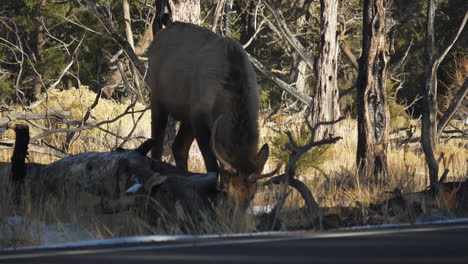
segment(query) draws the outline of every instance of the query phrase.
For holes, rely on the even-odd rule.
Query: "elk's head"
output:
[[[222,117],[218,117],[214,123],[211,136],[211,147],[214,154],[219,163],[221,164],[220,177],[221,186],[227,194],[230,202],[232,202],[234,207],[243,210],[247,209],[257,190],[257,180],[271,176],[276,172],[263,175],[261,173],[268,158],[269,154],[269,148],[267,144],[264,144],[257,154],[255,145],[255,153],[246,153],[246,155],[241,157],[233,157],[228,155],[221,146],[217,145],[215,138],[219,121]]]

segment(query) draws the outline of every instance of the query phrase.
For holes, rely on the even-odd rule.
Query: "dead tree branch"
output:
[[[317,146],[336,143],[342,137],[331,137],[328,139],[324,139],[317,141],[314,140],[317,129],[321,126],[328,125],[332,125],[337,123],[344,119],[344,116],[334,121],[318,123],[312,127],[306,118],[306,122],[310,130],[310,140],[306,145],[300,146],[296,143],[290,132],[286,132],[290,142],[285,146],[289,149],[291,153],[287,162],[284,174],[267,181],[270,183],[289,185],[297,190],[306,203],[306,207],[310,215],[316,218],[321,228],[321,211],[311,192],[307,186],[299,180],[295,179],[297,164],[304,153]],[[271,215],[276,218],[280,209],[281,211],[281,206],[276,206]],[[276,223],[275,219],[271,222]],[[284,195],[284,189],[283,191],[283,197]]]
[[[218,23],[219,20],[222,15],[223,11],[225,6],[226,0],[218,0],[215,12],[213,24],[211,28],[212,31],[216,32],[216,30]]]
[[[312,100],[309,96],[298,91],[294,88],[279,78],[275,76],[272,72],[268,71],[266,67],[259,61],[255,58],[249,54],[248,53],[249,58],[253,65],[269,79],[279,86],[282,90],[286,91],[287,93],[300,101],[306,105],[310,107]]]
[[[17,120],[26,120],[24,121],[33,120],[50,119],[61,120],[65,119],[70,116],[71,116],[71,113],[67,111],[60,111],[52,110],[45,113],[36,113],[18,112],[14,112],[10,114],[5,117],[0,118],[0,126],[3,126],[8,124],[9,122]]]
[[[455,113],[459,107],[462,103],[468,93],[468,77],[466,78],[465,78],[464,82],[461,88],[460,88],[455,96],[451,102],[447,110],[444,115],[439,121],[437,125],[437,137],[439,137],[446,126],[452,118]]]
[[[262,0],[262,1],[272,14],[276,21],[279,26],[281,32],[283,36],[298,53],[301,57],[306,63],[313,72],[314,68],[314,58],[309,54],[307,52],[305,48],[299,41],[291,32],[288,27],[281,11],[279,8],[273,8],[271,4],[266,0]]]

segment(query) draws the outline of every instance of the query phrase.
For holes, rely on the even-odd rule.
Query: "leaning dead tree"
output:
[[[426,41],[426,47],[427,65],[425,71],[425,84],[423,87],[423,104],[421,142],[429,170],[430,183],[433,190],[436,190],[439,181],[438,176],[439,167],[435,157],[434,150],[436,146],[438,135],[440,135],[441,130],[438,131],[437,120],[437,72],[440,64],[448,53],[460,35],[468,19],[468,11],[466,11],[462,22],[455,36],[449,44],[440,54],[436,54],[434,28],[435,12],[436,8],[434,0],[427,0],[427,18]],[[448,116],[443,119],[440,127],[443,128],[448,121]],[[461,88],[460,96],[466,95],[466,86]],[[448,109],[453,112],[455,109]],[[457,100],[462,100],[461,98]]]
[[[359,69],[357,85],[358,127],[357,165],[361,173],[365,175],[376,175],[380,174],[385,177],[387,170],[387,155],[388,131],[390,119],[387,101],[387,93],[386,88],[388,55],[386,41],[386,13],[385,0],[365,0],[363,7],[362,54],[359,64]]]

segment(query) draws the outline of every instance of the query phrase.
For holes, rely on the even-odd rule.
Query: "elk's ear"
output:
[[[269,156],[269,148],[268,144],[264,144],[257,154],[257,160],[256,162],[258,173],[261,173],[266,162]]]

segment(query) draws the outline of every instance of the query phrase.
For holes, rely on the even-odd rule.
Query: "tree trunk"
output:
[[[321,24],[320,49],[316,69],[316,83],[312,107],[312,125],[322,122],[330,122],[338,119],[340,114],[338,101],[339,97],[337,85],[337,58],[338,50],[336,30],[337,28],[337,22],[338,0],[321,0]],[[315,139],[321,139],[332,135],[335,131],[335,125],[321,126],[316,130]]]
[[[357,83],[358,129],[357,165],[361,174],[368,175],[372,175],[386,177],[387,171],[387,153],[389,118],[386,87],[388,57],[386,47],[386,34],[385,27],[386,13],[384,0],[365,0],[363,11],[362,55],[359,61],[359,70]]]
[[[172,16],[174,21],[189,22],[189,23],[198,24],[200,23],[200,11],[201,9],[199,0],[179,0],[175,1],[173,0],[169,2],[172,12]]]
[[[36,29],[36,45],[35,49],[36,65],[40,63],[45,42],[44,36],[45,30],[43,23],[44,23],[43,9],[44,9],[46,2],[46,0],[41,0],[40,4],[39,5],[39,14],[37,18],[37,24],[38,22]],[[34,78],[33,85],[33,99],[37,99],[42,89],[42,85],[41,76],[36,74]]]
[[[225,21],[225,35],[229,37],[231,37],[232,33],[232,29],[231,31],[232,25],[232,12],[233,0],[227,0],[225,3],[225,17],[224,15]]]
[[[131,25],[131,21],[130,8],[128,0],[122,0],[123,11],[125,27],[126,36],[127,40],[134,51],[135,51],[135,47],[133,38],[133,34]],[[142,94],[141,89],[140,81],[138,77],[138,74],[136,74],[136,69],[129,61],[129,67],[131,71],[134,81],[135,89],[137,98],[140,103],[144,103],[144,98]]]
[[[423,90],[423,102],[422,125],[422,134],[421,138],[423,150],[425,154],[425,158],[428,165],[430,182],[431,186],[436,189],[436,187],[438,180],[438,164],[435,158],[434,153],[435,139],[437,126],[436,125],[437,106],[436,102],[437,88],[437,69],[434,63],[434,28],[435,6],[433,0],[427,0],[427,20],[426,43],[426,47],[427,65],[425,71],[425,79],[426,81]]]

